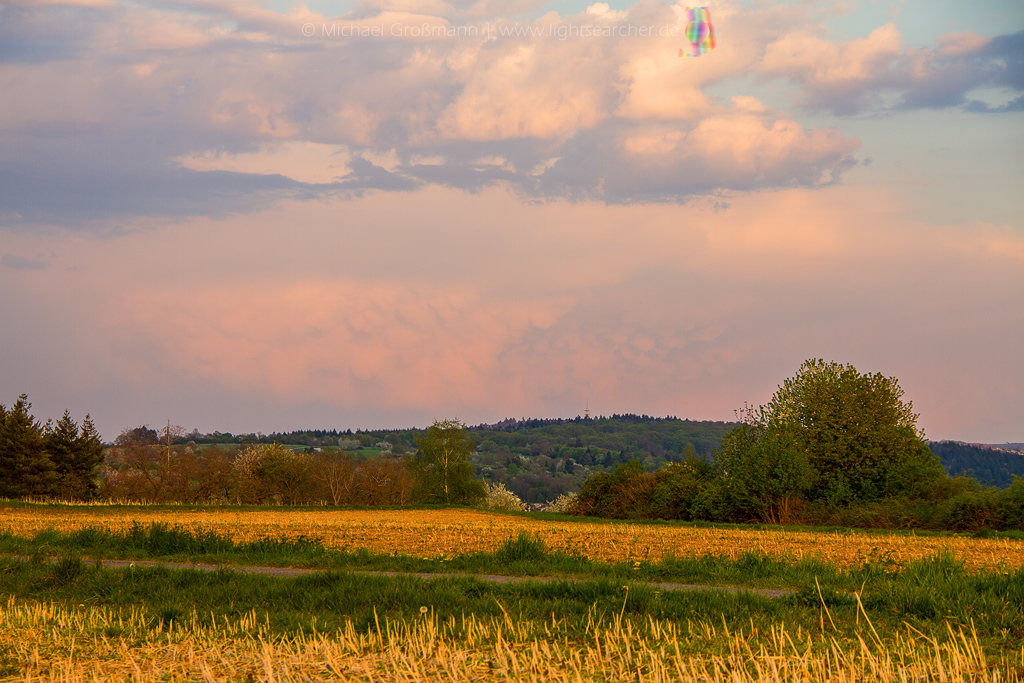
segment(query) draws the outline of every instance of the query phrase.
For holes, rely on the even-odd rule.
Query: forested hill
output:
[[[617,414],[610,417],[563,419],[507,419],[495,424],[481,424],[468,429],[484,451],[492,451],[504,448],[527,455],[550,455],[561,448],[567,456],[584,456],[588,448],[593,459],[600,460],[610,452],[625,453],[642,459],[648,456],[661,460],[672,461],[690,444],[697,455],[709,457],[720,444],[723,436],[735,423],[684,420],[674,417],[657,418],[645,415]]]
[[[641,460],[647,470],[655,470],[671,462],[680,462],[688,451],[710,460],[725,433],[736,425],[724,422],[698,422],[670,417],[662,418],[627,414],[607,417],[564,419],[507,419],[497,423],[473,426],[468,429],[479,447],[472,459],[477,474],[490,481],[502,482],[527,502],[540,502],[553,499],[563,492],[576,491],[588,477],[595,473],[608,471],[632,459]]]
[[[634,458],[670,461],[690,444],[696,454],[709,458],[720,443],[722,437],[736,423],[685,420],[674,417],[657,418],[645,415],[624,414],[607,417],[580,417],[565,419],[508,418],[497,423],[469,426],[468,431],[482,452],[506,450],[521,455],[583,455],[589,449],[592,458],[603,460],[609,452]],[[252,442],[301,445],[313,448],[336,446],[340,440],[359,441],[362,446],[371,447],[381,442],[390,442],[398,453],[415,448],[416,439],[425,435],[426,429],[411,428],[387,430],[304,430],[266,434],[236,434],[217,432],[210,434],[191,433],[175,438],[175,443],[226,444]],[[157,431],[149,429],[155,443],[159,436]]]
[[[647,469],[656,470],[667,463],[681,461],[691,447],[694,454],[710,460],[725,434],[735,423],[685,420],[672,417],[658,418],[645,415],[624,414],[607,417],[578,417],[570,419],[506,419],[496,423],[471,426],[467,429],[478,447],[471,459],[476,475],[488,481],[503,483],[527,502],[543,502],[569,491],[578,491],[583,481],[592,474],[607,471],[632,459],[641,460]],[[286,433],[234,435],[220,432],[204,435],[193,433],[180,438],[182,442],[230,444],[248,442],[279,443],[316,449],[341,448],[369,456],[384,450],[398,456],[415,451],[417,439],[425,435],[426,429],[411,429],[351,431],[317,429]]]
[[[930,449],[939,457],[946,471],[951,475],[955,476],[963,474],[976,479],[984,485],[1006,488],[1010,485],[1013,476],[1024,476],[1024,453],[1017,450],[1010,450],[1007,446],[1021,446],[1017,444],[1009,444],[998,448],[975,445],[954,441],[933,441],[928,444]]]
[[[695,454],[710,460],[726,432],[737,425],[729,422],[696,421],[667,417],[626,414],[607,417],[580,417],[565,419],[508,418],[496,423],[471,426],[467,429],[477,445],[472,461],[476,475],[493,482],[502,482],[527,502],[551,500],[562,492],[578,490],[583,481],[592,474],[607,471],[632,459],[639,459],[649,471],[671,462],[679,462],[690,445]],[[329,430],[317,429],[284,433],[235,435],[217,432],[206,435],[192,433],[179,440],[201,443],[273,442],[318,449],[341,448],[370,456],[384,449],[398,456],[414,451],[417,439],[425,434],[425,429],[367,430]],[[984,484],[1004,488],[1010,485],[1011,475],[1024,476],[1024,453],[947,441],[928,443],[951,475],[967,474]]]

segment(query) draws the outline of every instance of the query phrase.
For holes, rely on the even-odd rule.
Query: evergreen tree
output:
[[[88,414],[83,421],[81,429],[70,416],[69,412],[65,411],[63,416],[52,429],[45,430],[44,445],[54,466],[56,474],[56,494],[61,497],[88,500],[95,496],[96,486],[95,477],[97,469],[102,462],[104,454],[101,440]]]
[[[11,498],[53,495],[57,478],[55,467],[45,448],[43,430],[36,419],[29,413],[31,406],[24,393],[9,410],[0,404],[0,497]]]

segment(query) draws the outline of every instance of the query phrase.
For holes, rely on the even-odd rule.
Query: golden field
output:
[[[479,681],[505,681],[510,683],[669,682],[728,681],[732,683],[833,682],[877,681],[882,683],[916,681],[1019,683],[1024,666],[1024,652],[1007,652],[999,662],[988,660],[973,635],[950,630],[943,642],[907,635],[886,646],[863,639],[846,646],[776,626],[763,646],[742,632],[720,633],[707,622],[676,625],[650,619],[641,632],[624,622],[588,623],[585,637],[569,638],[554,621],[545,624],[467,617],[440,622],[429,614],[408,624],[381,620],[376,629],[360,633],[350,626],[330,634],[301,634],[277,639],[265,637],[254,614],[213,624],[194,614],[178,628],[157,631],[139,611],[92,607],[72,609],[52,603],[20,603],[12,599],[0,605],[0,680],[72,683],[115,680],[143,683],[162,681],[239,681],[277,683],[325,681],[380,683],[473,683]],[[704,657],[680,653],[692,639],[726,639],[729,655]]]
[[[85,505],[0,507],[0,528],[25,537],[49,528],[66,532],[85,527],[101,527],[113,530],[127,529],[135,522],[146,525],[156,522],[214,531],[240,542],[266,537],[313,538],[329,547],[351,550],[362,547],[381,552],[436,558],[474,551],[491,551],[522,530],[542,538],[549,548],[583,555],[596,560],[657,560],[667,554],[681,556],[710,554],[734,557],[749,551],[790,558],[817,557],[844,567],[859,566],[865,562],[885,562],[899,564],[946,550],[963,559],[968,567],[1008,570],[1024,566],[1024,541],[1005,539],[979,539],[956,536],[927,536],[876,534],[856,532],[834,533],[804,531],[702,528],[621,522],[602,523],[546,520],[475,510],[295,510],[287,508],[265,508],[245,512],[231,509]]]

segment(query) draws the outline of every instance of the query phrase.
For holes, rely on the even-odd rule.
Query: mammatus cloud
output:
[[[127,398],[164,385],[185,406],[196,386],[230,401],[255,399],[284,411],[273,419],[310,424],[355,412],[404,415],[399,424],[452,414],[482,420],[510,414],[571,414],[585,397],[606,412],[636,411],[724,419],[745,401],[761,402],[808,357],[828,357],[900,377],[932,437],[961,437],[988,418],[1003,424],[1022,399],[1014,382],[1020,362],[1011,347],[1019,337],[1024,244],[1019,234],[998,226],[920,225],[901,217],[892,197],[872,188],[834,187],[820,190],[795,189],[737,197],[728,212],[716,212],[712,203],[609,206],[596,202],[524,204],[497,188],[466,198],[458,191],[428,187],[401,204],[382,194],[347,201],[297,202],[260,215],[175,225],[174,231],[142,231],[116,241],[92,240],[50,265],[47,287],[31,286],[96,320],[89,362],[110,384],[118,430],[134,415]],[[234,429],[198,414],[190,419],[203,429]],[[40,336],[33,320],[4,333]],[[10,286],[41,273],[7,270]],[[968,404],[946,394],[950,383],[963,385]],[[414,235],[401,230],[415,217],[427,227]],[[55,307],[32,298],[25,305],[43,312]],[[314,420],[299,409],[312,403],[322,407]]]

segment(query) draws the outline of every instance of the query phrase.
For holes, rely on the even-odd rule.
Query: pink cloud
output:
[[[755,68],[766,78],[785,78],[801,85],[806,107],[830,109],[839,114],[851,114],[865,109],[940,108],[964,104],[970,90],[996,85],[1019,93],[1020,84],[1009,65],[1020,59],[1020,43],[1010,35],[990,40],[973,33],[951,33],[940,37],[934,49],[915,49],[904,46],[896,24],[889,23],[874,30],[866,36],[847,41],[833,41],[825,38],[821,29],[809,25],[799,26],[769,42]]]
[[[1001,415],[1020,403],[952,402],[942,389],[966,369],[992,386],[992,396],[1012,395],[1013,353],[1004,345],[1024,331],[1011,315],[1023,289],[1020,235],[990,226],[964,228],[908,222],[892,195],[874,188],[835,188],[733,197],[731,209],[717,212],[710,202],[684,206],[605,207],[597,203],[526,205],[497,190],[468,199],[453,191],[424,191],[396,203],[383,196],[317,206],[296,204],[252,218],[221,221],[214,232],[206,221],[123,238],[116,243],[89,241],[53,261],[48,274],[53,283],[32,296],[59,300],[65,291],[86,292],[102,301],[96,359],[114,349],[109,365],[92,363],[126,391],[182,386],[213,387],[228,400],[295,406],[313,403],[340,411],[494,419],[510,415],[572,415],[587,397],[595,410],[727,419],[743,401],[762,402],[807,357],[827,357],[900,377],[932,437],[964,437],[983,414]],[[10,279],[37,272],[0,271],[0,284],[12,292]],[[990,354],[965,361],[976,343],[989,344]],[[26,254],[40,250],[29,241],[15,247]],[[988,340],[993,326],[1001,327],[1000,340]],[[295,227],[285,235],[278,230],[284,220]],[[87,309],[75,296],[66,304]],[[948,320],[964,320],[951,331]]]
[[[820,38],[809,28],[802,29],[780,38],[766,46],[762,63],[765,72],[799,73],[807,85],[813,88],[847,88],[876,78],[879,70],[886,67],[901,52],[901,37],[895,24],[890,23],[876,29],[865,37],[839,43]]]

